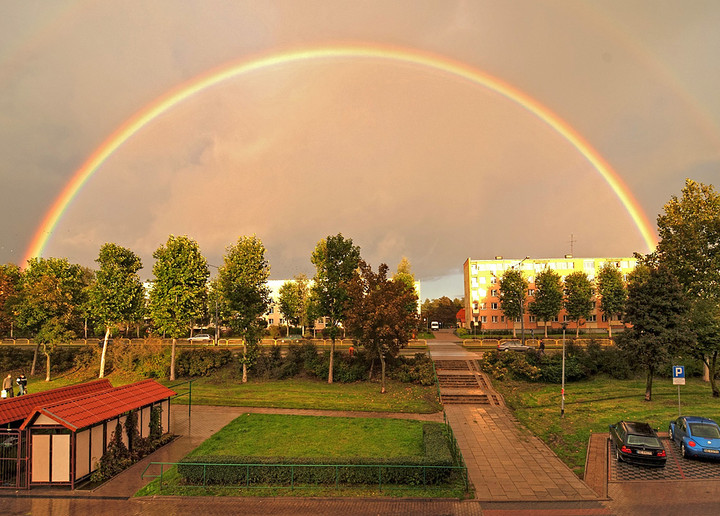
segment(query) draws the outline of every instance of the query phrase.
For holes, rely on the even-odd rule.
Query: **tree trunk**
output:
[[[50,354],[46,352],[45,351],[46,357],[46,377],[45,382],[49,382],[51,378],[50,367],[51,369],[51,361]]]
[[[710,382],[709,357],[710,356],[704,355],[702,359],[703,365],[703,375],[702,380],[705,382]]]
[[[384,355],[382,352],[379,352],[379,355],[381,363],[381,394],[384,394],[386,392],[385,379],[385,365],[386,367]]]
[[[374,357],[371,362],[371,363],[368,380],[372,380],[374,372],[374,362],[375,364]]]
[[[175,365],[176,347],[176,343],[177,339],[173,336],[172,342],[171,353],[170,376],[169,380],[174,382],[175,378]]]
[[[513,328],[512,326],[513,334],[513,338],[516,338],[516,329],[514,321],[512,323]]]
[[[546,340],[548,337],[548,321],[545,321],[545,330],[544,332]]]
[[[331,384],[333,383],[333,369],[334,363],[335,341],[335,336],[336,335],[332,334],[331,339],[331,348],[330,353],[329,364],[328,383]]]
[[[611,321],[611,317],[608,317],[608,333],[609,339],[612,339],[612,332]]]
[[[242,383],[247,383],[247,344],[244,338],[243,340],[243,353],[242,374]]]
[[[651,401],[652,393],[652,385],[654,368],[648,368],[647,376],[646,380],[646,384],[645,401]]]
[[[717,385],[715,375],[716,377],[717,358],[718,352],[714,351],[710,358],[709,376],[712,393],[713,398],[720,398],[720,392]]]
[[[580,324],[579,319],[577,320],[576,329],[576,339],[579,338],[579,334]]]
[[[30,373],[31,376],[35,374],[37,359],[39,352],[40,346],[39,342],[36,346],[33,358],[33,360]]]
[[[99,378],[103,378],[104,374],[106,355],[107,346],[110,333],[110,327],[106,325],[106,331],[103,344],[103,349],[102,349],[100,365]]]

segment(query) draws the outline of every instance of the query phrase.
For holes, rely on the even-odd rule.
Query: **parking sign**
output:
[[[685,385],[685,375],[684,366],[673,366],[673,385]]]

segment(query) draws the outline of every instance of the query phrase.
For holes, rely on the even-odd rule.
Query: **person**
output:
[[[3,381],[2,388],[5,392],[6,397],[13,397],[14,395],[13,385],[12,380],[12,375],[8,374],[6,378]]]
[[[18,396],[22,395],[27,394],[27,379],[23,372],[16,380],[17,385],[18,383],[19,389]]]
[[[541,339],[539,348],[540,354],[544,354],[545,353],[545,349],[544,340],[543,342]]]
[[[354,349],[353,345],[350,345],[349,350],[349,354],[350,358],[352,358],[354,354]]]

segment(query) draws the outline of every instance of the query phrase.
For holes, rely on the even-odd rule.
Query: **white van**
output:
[[[440,325],[439,322],[435,321],[432,321],[431,324],[431,330],[435,331],[440,329]]]

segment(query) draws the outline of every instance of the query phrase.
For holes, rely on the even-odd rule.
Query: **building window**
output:
[[[471,287],[473,288],[477,288],[478,284],[478,280],[476,277],[472,277],[471,280]]]
[[[486,323],[487,321],[487,316],[481,316],[481,321],[482,323]]]
[[[594,264],[594,260],[585,260],[584,263],[584,269],[589,270],[594,270],[595,266]]]
[[[480,307],[481,310],[486,310],[486,304],[487,303],[483,302]]]
[[[273,325],[274,323],[274,319],[270,318],[268,321],[270,325]]]
[[[601,320],[604,322],[607,322],[607,318],[606,314],[603,313]]]
[[[501,316],[500,319],[501,322],[505,322],[505,316]]]
[[[536,316],[530,315],[529,318],[529,322],[534,322],[532,323],[536,322]]]
[[[497,310],[498,308],[498,303],[494,302],[492,303],[491,304],[491,309],[493,310]]]
[[[492,277],[491,275],[491,278],[490,283],[492,284],[496,284],[497,282],[497,277],[493,275]]]
[[[594,314],[593,314],[588,318],[588,322],[596,322],[597,320],[597,316]]]
[[[528,296],[533,297],[534,297],[535,293],[535,290],[533,289],[529,289],[528,292]]]
[[[559,322],[558,316],[554,316],[551,321],[554,322]]]
[[[570,320],[568,315],[564,315],[563,317],[563,321],[565,322],[569,322]]]
[[[497,291],[496,289],[492,289],[491,292],[491,296],[493,297],[497,297]]]
[[[491,318],[493,323],[497,323],[498,321],[498,316],[492,316],[492,318]]]

